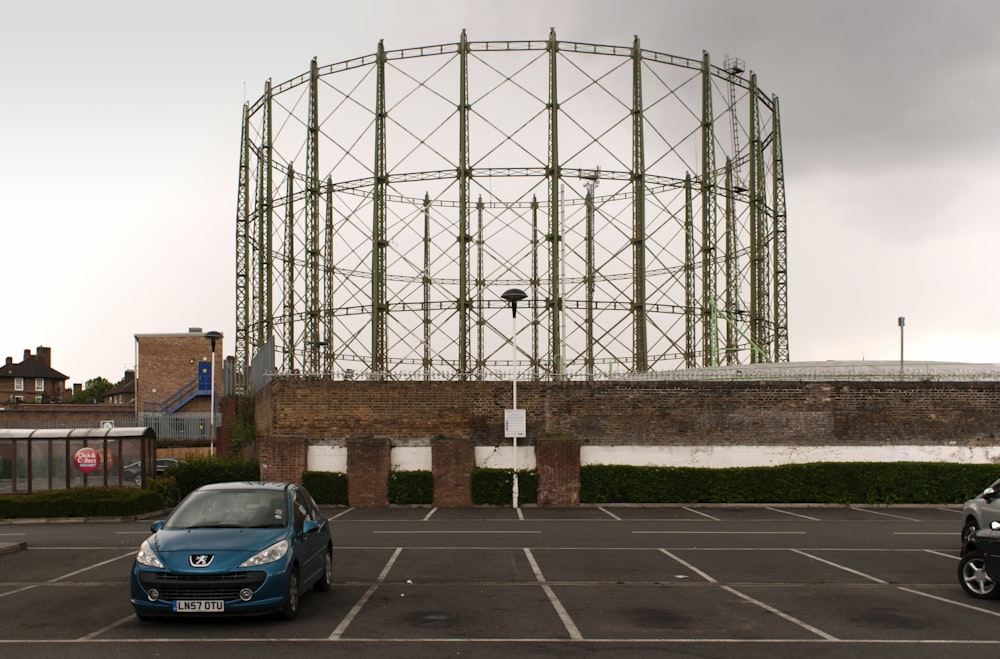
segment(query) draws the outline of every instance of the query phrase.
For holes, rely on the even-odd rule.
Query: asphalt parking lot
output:
[[[0,556],[0,655],[44,658],[71,650],[74,657],[213,655],[217,658],[258,656],[288,645],[298,656],[419,657],[569,656],[574,654],[727,657],[857,656],[869,652],[881,657],[934,657],[966,651],[1000,652],[1000,602],[972,600],[960,589],[956,577],[960,508],[956,506],[918,507],[667,506],[633,507],[427,509],[423,508],[356,509],[326,508],[334,535],[335,585],[330,592],[304,595],[298,619],[204,619],[141,623],[133,616],[128,600],[128,573],[135,550],[148,533],[149,520],[0,524],[0,542],[27,548]]]

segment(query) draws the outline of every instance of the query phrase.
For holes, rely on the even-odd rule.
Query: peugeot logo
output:
[[[195,568],[203,568],[209,566],[214,558],[214,555],[210,554],[194,554],[189,556],[189,564]]]

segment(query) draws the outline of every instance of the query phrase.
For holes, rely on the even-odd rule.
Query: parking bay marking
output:
[[[563,624],[567,632],[572,640],[583,640],[583,636],[561,602],[547,583],[530,549],[524,547],[524,552],[530,564],[535,576]]]

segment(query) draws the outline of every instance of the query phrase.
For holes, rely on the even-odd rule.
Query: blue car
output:
[[[190,492],[166,519],[151,524],[152,535],[143,542],[135,558],[131,575],[131,602],[139,620],[178,616],[223,616],[249,614],[279,614],[288,620],[297,617],[301,593],[311,587],[318,591],[329,591],[332,581],[332,542],[328,523],[307,491],[299,485],[282,483],[234,482],[207,485]]]

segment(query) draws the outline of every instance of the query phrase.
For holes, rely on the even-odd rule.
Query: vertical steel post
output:
[[[476,378],[481,381],[484,377],[485,361],[484,343],[485,325],[484,300],[484,289],[485,288],[483,254],[484,249],[483,234],[484,204],[480,194],[476,203],[477,219],[477,232],[476,236],[477,260],[476,289],[477,307],[476,324],[477,342],[476,365]]]
[[[386,59],[383,41],[379,40],[376,61],[376,101],[375,124],[374,183],[373,200],[372,255],[372,318],[371,322],[372,342],[372,374],[377,379],[383,378],[388,372],[387,355],[387,331],[388,313],[386,295],[387,291],[386,254],[388,243],[386,237],[386,196],[387,190],[386,145],[385,65]]]
[[[532,233],[531,244],[532,248],[531,267],[531,300],[536,302],[539,298],[539,289],[540,285],[539,272],[539,246],[538,215],[539,207],[537,196],[533,195],[531,204],[532,224]],[[532,333],[531,364],[533,378],[536,382],[539,378],[540,365],[539,350],[539,330],[540,320],[538,303],[531,304],[532,312]]]
[[[696,304],[696,283],[695,279],[696,263],[696,255],[694,223],[693,192],[691,175],[689,171],[685,178],[684,190],[685,198],[684,232],[685,238],[684,284],[685,290],[685,368],[694,368],[698,366],[697,357],[697,326],[698,316]]]
[[[460,81],[459,86],[459,165],[457,169],[459,201],[458,235],[459,297],[457,302],[458,320],[459,377],[464,380],[469,372],[469,354],[471,347],[471,331],[469,326],[470,302],[468,287],[468,256],[470,237],[468,228],[470,171],[469,166],[469,137],[468,118],[470,110],[468,96],[468,44],[465,30],[462,30],[459,52]]]
[[[790,360],[789,347],[787,305],[787,215],[785,201],[785,191],[779,105],[777,96],[773,96],[773,139],[772,144],[773,168],[772,175],[773,179],[774,229],[773,249],[774,263],[774,360],[778,362],[786,362]]]
[[[295,287],[296,275],[295,271],[294,194],[294,167],[290,162],[287,169],[285,217],[284,271],[285,283],[284,317],[285,331],[283,344],[284,348],[284,362],[283,367],[286,372],[292,372],[296,371],[295,300]]]
[[[430,259],[431,236],[430,231],[430,212],[431,204],[429,192],[425,192],[425,196],[423,204],[423,217],[424,221],[423,238],[423,275],[422,279],[423,301],[423,361],[424,381],[431,380],[431,328],[430,301],[431,294]]]
[[[632,114],[633,158],[631,175],[632,183],[633,220],[632,242],[633,250],[633,297],[631,302],[633,319],[633,371],[644,372],[648,370],[646,301],[646,264],[645,241],[646,237],[645,208],[644,123],[642,93],[642,53],[638,36],[635,35],[632,52],[633,92]]]
[[[757,157],[759,142],[758,109],[755,74],[751,74],[749,101],[749,131],[750,135],[749,154],[749,192],[750,274],[750,316],[751,342],[757,346],[762,345],[763,334],[760,320],[762,312],[761,297],[763,293],[761,272],[762,266],[760,252],[762,248],[763,238],[760,231],[759,212],[760,200],[757,193],[759,188],[758,181],[764,175],[759,169],[759,161]],[[757,363],[762,361],[755,349],[751,355],[751,363]]]
[[[319,320],[320,312],[319,289],[319,263],[320,259],[319,232],[320,180],[319,176],[318,71],[317,61],[314,57],[310,64],[306,158],[306,224],[305,247],[305,289],[304,370],[314,374],[320,371],[320,349]]]
[[[249,125],[249,104],[245,102],[243,109],[238,182],[236,229],[236,329],[234,353],[236,370],[234,381],[237,394],[244,394],[247,389],[246,377],[248,372],[249,356],[250,309],[249,302],[251,298],[249,269],[250,257],[250,224]]]
[[[700,185],[702,220],[702,334],[704,349],[703,366],[714,366],[718,364],[718,341],[715,311],[717,303],[717,277],[716,254],[717,233],[716,227],[715,172],[714,126],[710,56],[704,51],[702,69],[702,121],[701,126],[702,148],[702,168]]]
[[[332,377],[335,369],[335,339],[334,316],[335,279],[333,202],[334,202],[332,178],[328,177],[326,183],[326,213],[324,238],[325,248],[323,269],[324,277],[324,289],[322,299],[324,325],[323,330],[323,338],[325,342],[323,370],[326,377]]]
[[[559,109],[557,75],[558,50],[559,46],[554,29],[550,29],[548,46],[549,64],[549,100],[548,104],[549,146],[547,173],[549,180],[549,253],[549,273],[550,347],[551,371],[553,379],[560,379],[563,369],[562,342],[560,325],[562,310],[560,271],[560,253],[561,231],[559,213],[559,205],[561,174],[558,146],[558,115]]]
[[[736,219],[734,189],[734,171],[732,159],[727,157],[725,172],[725,259],[725,280],[726,284],[725,305],[727,318],[726,333],[726,365],[732,365],[738,363],[738,329],[736,325],[740,314],[737,308],[738,300],[738,259],[736,233]]]
[[[590,185],[587,189],[585,201],[586,217],[586,272],[585,281],[586,287],[585,296],[586,314],[585,319],[586,341],[586,348],[585,367],[587,380],[593,380],[595,366],[594,347],[594,300],[596,273],[594,243],[595,222],[594,191],[594,186]]]
[[[274,280],[277,274],[274,262],[273,240],[274,180],[272,111],[273,97],[270,78],[265,85],[265,99],[263,107],[263,126],[262,147],[263,158],[262,169],[263,207],[261,217],[261,234],[263,242],[263,255],[261,268],[263,291],[263,304],[261,308],[261,332],[258,336],[260,342],[255,348],[260,349],[274,334],[274,307],[273,292]]]

